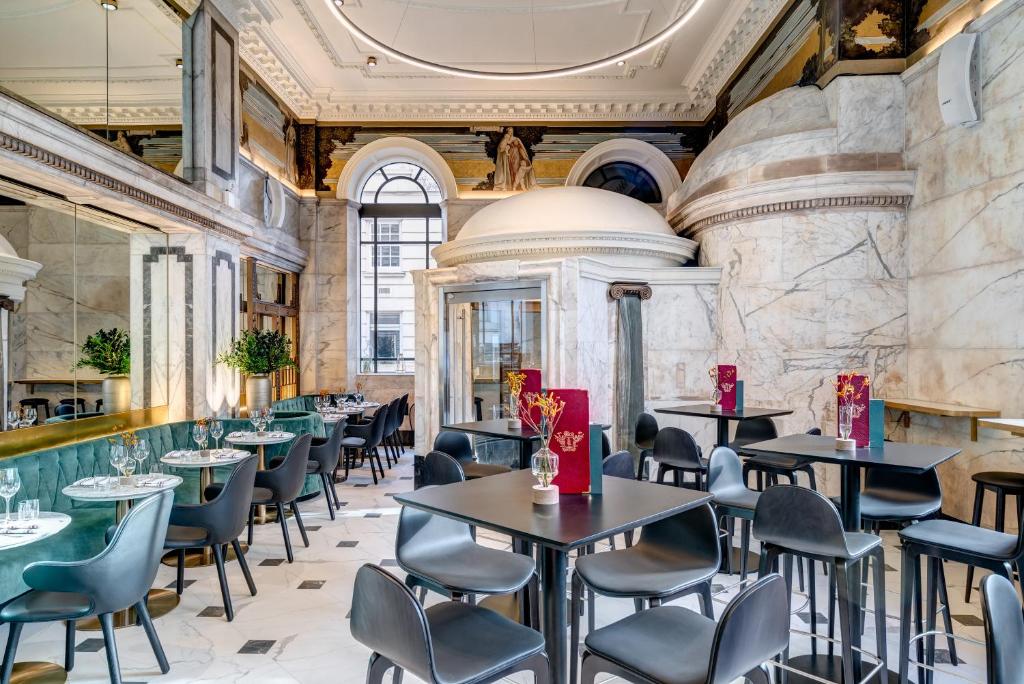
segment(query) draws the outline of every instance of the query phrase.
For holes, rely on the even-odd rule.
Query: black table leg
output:
[[[717,441],[716,446],[729,446],[729,420],[719,417],[721,418],[717,418]]]
[[[841,497],[841,515],[845,529],[849,532],[861,532],[861,523],[860,493],[861,487],[861,470],[859,466],[845,465],[842,468]]]
[[[533,445],[531,440],[519,439],[520,449],[520,463],[519,465],[520,469],[531,469],[532,465],[532,461]]]
[[[541,618],[548,656],[550,663],[552,684],[567,684],[567,624],[566,587],[567,553],[551,547],[542,546],[540,550],[541,560]]]

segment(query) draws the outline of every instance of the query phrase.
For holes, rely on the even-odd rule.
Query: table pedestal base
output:
[[[721,569],[721,573],[726,573],[726,569],[731,570],[728,574],[735,575],[739,575],[742,567],[742,550],[737,547],[732,547],[731,552],[731,566],[727,565],[727,559],[723,558]],[[759,569],[760,557],[758,554],[748,551],[747,575],[757,575]]]
[[[67,679],[67,672],[58,664],[47,662],[20,662],[14,664],[10,684],[26,684],[30,683],[37,684],[63,684]]]
[[[213,555],[209,546],[202,549],[188,549],[185,553],[185,568],[205,567],[214,565],[215,563]],[[173,551],[164,555],[161,561],[163,565],[177,568],[177,552]],[[226,556],[224,561],[233,561],[237,559],[236,555],[232,547],[229,544]],[[240,546],[244,555],[250,549],[246,543],[240,541]]]
[[[825,653],[814,656],[806,655],[791,657],[789,661],[789,666],[802,671],[833,682],[842,683],[843,679],[842,672],[842,658],[838,656],[829,656]],[[786,672],[787,684],[821,684],[815,680],[793,672]],[[897,672],[888,670],[886,680],[891,684],[898,684],[899,676]],[[869,661],[865,661],[862,666],[867,673],[873,666]],[[873,683],[878,681],[877,675],[872,679]]]
[[[166,589],[150,589],[147,604],[151,619],[156,619],[165,615],[179,605],[180,598],[175,591]],[[135,626],[137,621],[136,612],[133,607],[127,610],[118,611],[114,616],[114,629]],[[101,627],[98,619],[94,617],[78,621],[77,628],[83,631],[100,631]]]

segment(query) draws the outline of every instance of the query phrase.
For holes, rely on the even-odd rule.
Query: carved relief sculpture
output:
[[[285,159],[283,173],[284,177],[290,182],[294,184],[298,184],[298,176],[297,157],[296,153],[297,147],[297,132],[295,124],[293,120],[289,119],[285,127],[284,133]]]
[[[507,127],[499,143],[495,163],[494,181],[493,186],[495,190],[513,191],[530,190],[537,187],[535,172],[525,146],[520,139],[515,136],[513,127]]]

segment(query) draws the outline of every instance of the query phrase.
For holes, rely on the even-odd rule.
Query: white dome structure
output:
[[[648,205],[624,195],[590,187],[561,187],[527,192],[500,200],[483,208],[470,218],[452,241],[434,248],[433,255],[439,266],[454,266],[462,264],[513,259],[531,259],[589,257],[626,266],[668,267],[681,265],[694,257],[696,242],[676,236],[664,217]]]

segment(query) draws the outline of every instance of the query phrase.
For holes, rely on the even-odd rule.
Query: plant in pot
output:
[[[91,368],[106,376],[102,382],[102,394],[103,410],[107,415],[131,410],[130,357],[130,338],[127,331],[117,328],[107,330],[102,329],[87,337],[81,348],[81,357],[74,368]]]
[[[269,374],[282,369],[296,366],[291,357],[291,340],[280,332],[264,330],[245,330],[232,342],[229,348],[218,357],[217,361],[237,370],[246,376],[246,406],[250,415],[254,410],[271,406],[271,384]]]

